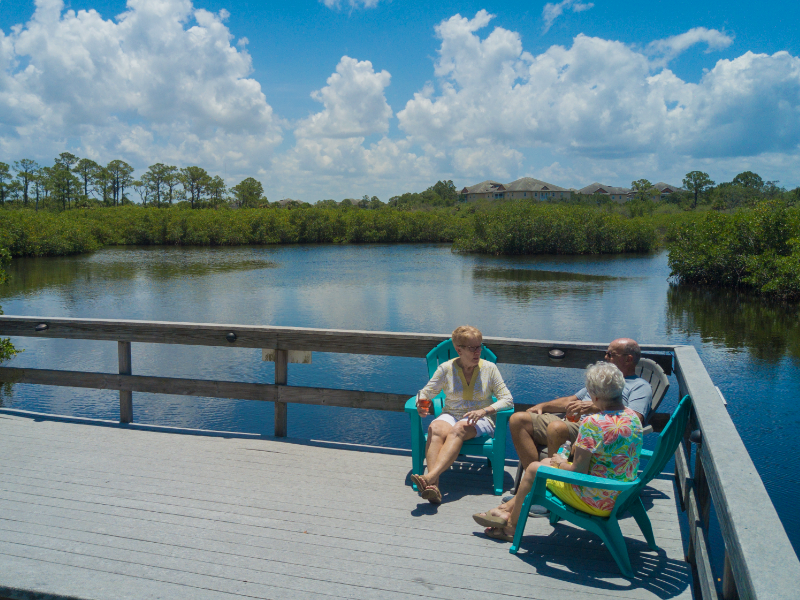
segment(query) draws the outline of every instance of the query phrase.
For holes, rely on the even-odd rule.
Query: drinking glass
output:
[[[425,412],[424,416],[430,415],[432,411],[432,401],[421,397],[420,392],[417,395],[417,406],[421,407]]]

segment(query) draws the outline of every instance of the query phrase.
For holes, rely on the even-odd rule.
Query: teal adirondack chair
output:
[[[563,519],[598,535],[609,550],[625,577],[632,577],[633,573],[625,542],[618,523],[618,518],[626,511],[630,512],[644,535],[650,548],[657,550],[650,521],[640,497],[640,493],[646,484],[659,474],[676,450],[685,432],[692,402],[687,394],[681,401],[666,426],[660,434],[655,448],[652,452],[643,451],[641,457],[648,462],[634,482],[621,482],[542,466],[538,470],[532,491],[526,496],[510,551],[513,555],[518,551],[531,505],[536,503],[550,509],[550,523],[554,524]],[[616,491],[620,492],[611,513],[608,517],[593,516],[566,505],[545,486],[548,479]]]
[[[502,495],[503,485],[507,423],[514,409],[498,411],[495,420],[495,438],[478,438],[466,441],[459,454],[481,455],[487,458],[493,474],[493,486],[495,495]],[[424,473],[424,463],[427,434],[423,429],[422,422],[416,407],[416,397],[412,397],[406,402],[405,411],[409,416],[411,421],[412,473],[420,475]],[[458,356],[451,339],[447,339],[428,352],[426,357],[429,377],[433,375],[439,365]],[[442,413],[444,402],[444,393],[442,392],[433,399],[434,416],[438,416]],[[496,363],[497,357],[492,351],[484,346],[480,358]],[[412,484],[413,489],[417,489],[416,485]]]

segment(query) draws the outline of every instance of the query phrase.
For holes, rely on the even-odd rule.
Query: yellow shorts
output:
[[[571,484],[565,482],[553,480],[548,480],[546,485],[549,490],[566,504],[585,513],[595,516],[606,517],[610,515],[611,511],[603,511],[595,508],[585,503],[575,492]]]

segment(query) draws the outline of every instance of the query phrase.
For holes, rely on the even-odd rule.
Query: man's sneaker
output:
[[[514,494],[510,494],[505,496],[501,498],[502,503],[506,503],[510,501],[510,500],[514,498]]]
[[[543,506],[539,505],[531,505],[529,512],[529,516],[538,518],[539,517],[545,517],[549,514],[549,510]]]

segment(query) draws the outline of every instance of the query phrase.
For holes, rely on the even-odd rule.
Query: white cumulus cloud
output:
[[[294,130],[296,145],[274,161],[274,175],[277,181],[293,180],[292,189],[279,186],[282,195],[303,194],[312,198],[331,197],[333,189],[365,190],[373,195],[389,185],[418,185],[432,175],[431,161],[426,157],[421,158],[411,151],[411,142],[407,140],[392,140],[384,136],[376,142],[365,143],[368,136],[386,134],[393,114],[385,98],[385,88],[390,84],[391,76],[386,70],[376,72],[371,62],[343,56],[324,87],[313,92],[310,96],[323,104],[324,109],[298,122]]]
[[[328,8],[335,9],[339,9],[343,7],[348,7],[352,9],[361,8],[373,8],[378,5],[380,0],[319,0]]]
[[[684,33],[650,43],[647,48],[648,52],[658,57],[653,63],[658,66],[666,66],[674,58],[696,44],[706,44],[706,53],[722,50],[730,46],[734,41],[732,36],[714,29],[709,29],[702,27],[696,27]]]
[[[32,20],[0,35],[0,150],[7,154],[32,153],[38,148],[40,154],[49,157],[65,149],[71,140],[78,140],[72,150],[99,160],[122,158],[141,165],[160,160],[215,168],[223,163],[246,172],[254,159],[268,159],[281,137],[279,124],[257,81],[248,77],[252,69],[249,53],[230,44],[234,39],[224,22],[228,12],[213,13],[194,8],[190,0],[129,0],[126,11],[113,20],[103,18],[95,10],[65,11],[62,0],[37,0]]]
[[[555,20],[567,11],[582,12],[593,8],[594,4],[590,2],[588,3],[580,2],[580,0],[563,0],[562,2],[556,3],[548,3],[543,7],[542,17],[544,21],[543,32],[547,32],[550,28]]]
[[[748,53],[731,60],[720,60],[695,83],[686,82],[667,69],[653,64],[652,53],[672,56],[700,42],[712,49],[725,48],[732,38],[717,31],[697,28],[638,50],[633,45],[582,35],[575,36],[570,48],[556,45],[537,55],[525,51],[518,33],[497,27],[483,39],[478,35],[492,17],[482,10],[472,20],[457,15],[440,23],[435,30],[442,41],[435,67],[438,93],[429,85],[416,95],[397,113],[400,128],[417,144],[450,156],[455,167],[474,164],[461,158],[479,144],[487,148],[546,149],[552,154],[608,160],[651,155],[670,161],[676,156],[749,156],[772,151],[797,152],[800,141],[800,59],[782,51],[772,55]],[[507,156],[510,164],[518,157]]]
[[[326,86],[312,93],[312,97],[324,104],[325,109],[301,121],[295,130],[295,135],[302,137],[349,138],[370,135],[376,133],[385,133],[388,129],[392,111],[385,98],[384,91],[391,81],[391,75],[385,70],[375,73],[371,62],[357,60],[344,55],[336,68],[336,72],[329,77]]]

